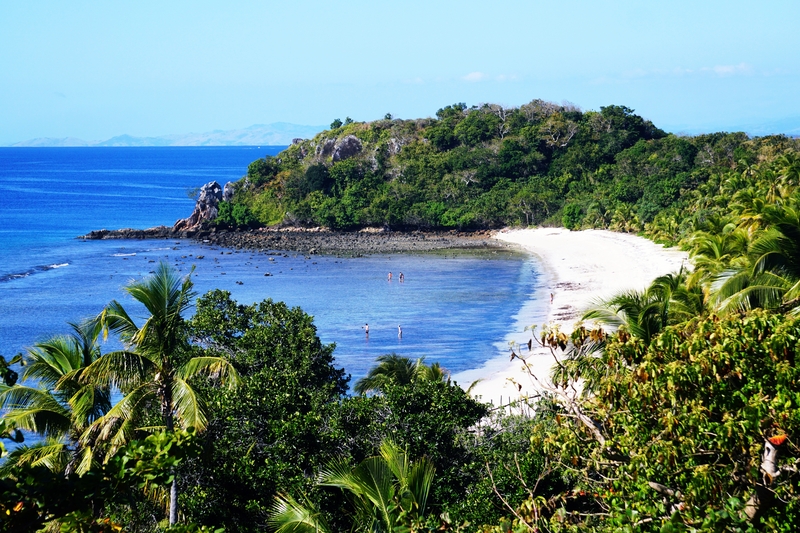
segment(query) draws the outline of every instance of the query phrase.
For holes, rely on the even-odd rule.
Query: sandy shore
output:
[[[678,270],[684,262],[688,262],[688,254],[675,249],[667,249],[641,237],[602,230],[571,231],[558,228],[504,230],[495,235],[496,239],[516,244],[538,258],[544,277],[540,290],[516,317],[517,328],[506,340],[525,345],[532,336],[525,326],[535,325],[540,329],[542,325],[541,317],[546,316],[544,323],[560,325],[562,331],[569,333],[584,311],[598,298],[606,298],[623,290],[646,288],[655,277]],[[517,399],[522,395],[534,395],[540,387],[524,370],[520,360],[510,361],[507,354],[490,361],[483,367],[457,374],[453,378],[465,388],[476,380],[481,379],[472,389],[474,395],[498,405]],[[549,381],[550,369],[554,362],[552,354],[548,350],[536,349],[528,353],[527,345],[518,350],[539,380]],[[542,305],[549,306],[545,316],[542,312]]]

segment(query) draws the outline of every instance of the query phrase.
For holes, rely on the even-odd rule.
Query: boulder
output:
[[[223,196],[223,191],[221,186],[215,181],[206,184],[201,187],[195,207],[192,213],[188,218],[178,220],[173,227],[173,231],[185,231],[199,228],[203,222],[214,220],[218,213],[218,205]]]
[[[234,182],[227,182],[224,187],[222,196],[222,200],[228,202],[233,198],[234,194]]]
[[[325,158],[331,155],[335,149],[336,143],[335,139],[326,139],[324,142],[317,146],[316,151],[317,157],[321,158]]]
[[[335,162],[347,159],[359,153],[362,149],[362,144],[360,140],[353,135],[348,135],[342,139],[337,143],[333,152],[332,159]]]

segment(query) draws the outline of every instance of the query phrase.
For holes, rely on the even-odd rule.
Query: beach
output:
[[[532,351],[528,351],[527,343],[532,334],[524,328],[535,325],[540,332],[542,324],[530,321],[542,316],[541,302],[548,306],[544,323],[558,325],[563,333],[571,332],[583,313],[595,300],[607,298],[623,290],[643,290],[658,276],[679,270],[682,264],[688,265],[688,254],[673,248],[666,248],[639,236],[602,230],[571,231],[561,228],[502,230],[493,236],[499,240],[516,245],[539,260],[544,279],[537,294],[531,296],[533,301],[523,305],[512,331],[506,339],[509,346],[505,355],[491,360],[481,367],[456,374],[454,378],[461,386],[468,387],[478,380],[470,390],[473,395],[496,405],[506,404],[526,396],[535,396],[549,380],[550,371],[555,361],[551,352],[542,348],[537,349],[534,341]],[[511,342],[516,345],[515,352],[524,359],[535,379],[530,376],[519,359],[510,360]]]

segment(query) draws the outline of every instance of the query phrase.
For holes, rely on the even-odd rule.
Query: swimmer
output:
[[[392,272],[390,272],[388,273],[388,277],[387,279],[388,281],[392,281]]]
[[[399,274],[399,282],[404,282],[404,275],[401,271]]]

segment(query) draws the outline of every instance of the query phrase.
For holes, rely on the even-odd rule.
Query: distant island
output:
[[[324,130],[326,126],[311,126],[280,122],[268,124],[257,124],[246,128],[234,130],[217,130],[201,133],[175,134],[151,137],[137,137],[125,134],[101,141],[88,141],[74,137],[60,138],[37,138],[11,144],[10,147],[149,147],[182,146],[247,146],[270,145],[289,145],[295,138],[309,138]]]

